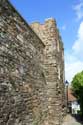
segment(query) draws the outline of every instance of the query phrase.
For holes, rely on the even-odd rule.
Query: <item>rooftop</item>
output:
[[[71,89],[69,87],[68,92],[68,101],[70,102],[78,100],[77,99],[74,95]]]

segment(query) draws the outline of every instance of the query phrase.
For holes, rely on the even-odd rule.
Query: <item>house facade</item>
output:
[[[78,114],[78,111],[80,111],[80,105],[77,98],[75,97],[70,87],[68,90],[68,104],[69,112],[72,114]]]

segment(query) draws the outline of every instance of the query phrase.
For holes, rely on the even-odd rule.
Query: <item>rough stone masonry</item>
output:
[[[26,22],[14,8],[10,3],[9,1],[5,0],[0,0],[0,125],[60,125],[62,124],[62,120],[65,113],[65,104],[64,79],[64,53],[63,44],[61,40],[61,38],[57,29],[56,22],[54,19],[49,19],[44,22],[46,23],[42,25],[38,23],[34,23],[29,26]]]

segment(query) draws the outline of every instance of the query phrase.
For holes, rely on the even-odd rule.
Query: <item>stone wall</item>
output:
[[[11,5],[7,0],[0,0],[0,125],[61,125],[62,120],[64,112],[65,103],[64,88],[64,51],[62,42],[57,29],[56,23],[54,19],[50,19],[46,20],[45,24],[41,25],[38,23],[33,23],[30,27],[27,23]]]
[[[6,0],[2,0],[1,2],[0,0],[0,125],[35,125],[35,124],[39,125],[41,121],[41,117],[44,109],[43,106],[43,102],[45,102],[44,98],[41,97],[45,97],[44,89],[46,84],[45,81],[44,74],[42,68],[42,64],[44,44],[42,42],[32,30],[29,26],[18,14]]]

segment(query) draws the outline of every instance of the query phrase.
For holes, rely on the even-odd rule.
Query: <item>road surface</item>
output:
[[[81,123],[74,118],[73,116],[69,115],[67,115],[64,119],[63,125],[83,125],[83,123]]]

